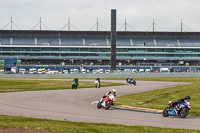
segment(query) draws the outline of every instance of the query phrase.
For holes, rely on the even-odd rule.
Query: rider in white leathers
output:
[[[113,90],[108,92],[103,96],[104,97],[100,99],[100,103],[103,103],[104,98],[107,96],[113,101],[117,100],[116,99],[116,90],[115,89],[111,89]]]

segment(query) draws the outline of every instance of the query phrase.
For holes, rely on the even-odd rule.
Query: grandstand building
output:
[[[0,62],[4,62],[2,61],[9,58],[17,58],[17,64],[20,65],[58,65],[62,66],[73,65],[77,65],[84,64],[85,66],[89,65],[90,67],[96,65],[103,66],[111,64],[110,55],[111,48],[110,33],[109,31],[64,31],[20,30],[0,30]],[[118,66],[116,67],[131,66],[131,67],[138,66],[200,66],[200,32],[123,32],[119,31],[121,32],[117,32],[117,42],[116,40],[117,56],[116,58]]]

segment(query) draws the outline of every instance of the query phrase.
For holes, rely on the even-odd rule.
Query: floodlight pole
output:
[[[41,29],[41,16],[40,18],[40,31]]]
[[[70,18],[68,18],[68,31],[70,31]]]
[[[113,73],[116,69],[116,40],[117,36],[116,29],[116,9],[112,9],[111,12],[111,72]]]
[[[127,27],[126,18],[125,19],[125,31],[127,31]]]
[[[155,28],[154,25],[155,25],[154,21],[154,17],[153,19],[153,31],[154,33]]]
[[[97,32],[99,30],[98,25],[98,17],[97,20]]]
[[[183,27],[182,18],[181,20],[181,33],[182,31],[182,25]]]
[[[12,15],[11,17],[11,31],[12,29]]]

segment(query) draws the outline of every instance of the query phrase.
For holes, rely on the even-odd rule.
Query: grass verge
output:
[[[4,70],[4,65],[0,65],[0,70]]]
[[[155,90],[141,93],[129,95],[118,97],[116,102],[115,103],[116,107],[118,105],[127,105],[137,107],[149,108],[154,109],[163,109],[168,106],[167,103],[171,100],[175,101],[178,99],[183,98],[187,95],[189,95],[191,98],[191,106],[190,115],[200,115],[200,104],[199,100],[200,96],[200,78],[198,77],[189,77],[179,78],[181,77],[175,78],[162,78],[158,77],[160,78],[136,78],[136,80],[156,81],[161,81],[180,82],[189,82],[193,84],[183,85],[179,86],[170,88]]]
[[[27,91],[44,90],[49,90],[66,89],[71,89],[71,81],[59,80],[27,80],[23,78],[22,79],[18,78],[19,79],[11,78],[0,78],[0,92],[5,92],[22,91]],[[80,81],[79,84],[78,88],[93,88],[94,86],[94,82],[82,81]],[[123,85],[125,84],[119,83],[114,83],[102,82],[101,85],[101,87],[110,86]]]
[[[5,128],[16,128],[31,129],[42,130],[46,130],[54,132],[60,132],[75,133],[73,132],[80,133],[84,132],[91,133],[106,133],[110,132],[127,133],[137,132],[142,133],[156,133],[167,132],[186,133],[194,133],[200,132],[199,130],[176,129],[170,128],[164,128],[145,126],[130,126],[114,124],[93,123],[73,122],[63,121],[49,120],[33,118],[24,117],[10,116],[0,115],[0,127]]]

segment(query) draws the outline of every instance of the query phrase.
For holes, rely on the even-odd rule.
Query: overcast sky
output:
[[[117,9],[117,30],[121,29],[122,31],[126,28],[121,26],[125,23],[125,17],[128,24],[127,29],[129,31],[151,31],[152,29],[153,17],[156,25],[156,31],[180,31],[180,25],[182,18],[184,26],[183,29],[185,31],[200,31],[200,0],[0,0],[0,29],[2,29],[5,25],[9,23],[12,15],[13,21],[20,29],[29,30],[33,28],[39,21],[40,16],[44,24],[52,30],[61,30],[68,21],[69,16],[72,24],[80,30],[96,30],[97,28],[90,29],[96,24],[98,18],[99,23],[105,27],[106,29],[110,30],[111,14],[111,9]],[[106,30],[103,28],[99,25],[99,30]],[[8,25],[5,29],[10,29],[10,25]],[[71,26],[71,30],[76,30],[76,29]],[[38,31],[39,26],[34,28]],[[17,27],[13,26],[13,29],[18,29]],[[48,29],[43,26],[42,29]],[[64,30],[68,30],[67,26]]]

